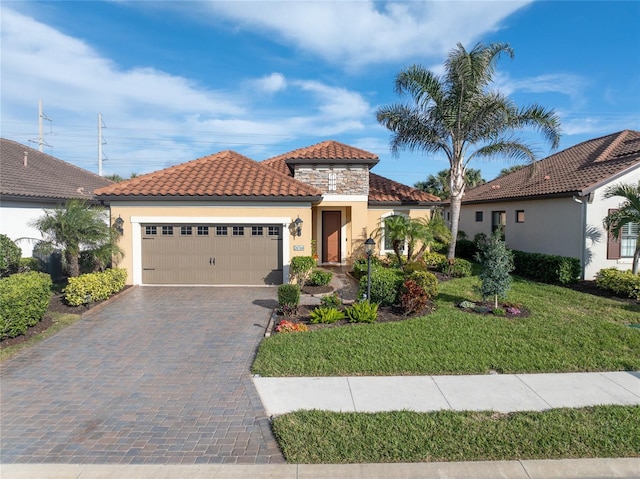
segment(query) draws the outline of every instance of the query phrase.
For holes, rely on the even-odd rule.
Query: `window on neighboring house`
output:
[[[524,223],[525,221],[525,214],[524,210],[516,210],[516,223]]]
[[[638,236],[640,233],[640,224],[636,223],[629,223],[622,228],[620,233],[621,253],[621,257],[625,258],[628,257],[633,257],[635,252]]]
[[[337,187],[337,175],[334,171],[330,171],[328,174],[328,190],[331,191],[336,191]]]
[[[478,222],[483,222],[483,211],[476,211],[475,214],[475,221]]]
[[[502,231],[502,236],[504,240],[504,232],[506,224],[506,211],[492,211],[492,233],[499,229]]]

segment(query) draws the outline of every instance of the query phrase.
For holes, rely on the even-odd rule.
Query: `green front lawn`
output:
[[[277,334],[262,341],[252,372],[264,376],[416,375],[439,374],[485,374],[492,370],[509,373],[640,370],[640,331],[625,325],[640,322],[640,305],[597,297],[563,288],[516,278],[507,301],[521,304],[531,312],[530,317],[515,319],[466,313],[455,306],[464,299],[480,300],[474,288],[480,284],[477,277],[451,280],[440,284],[440,293],[436,300],[436,311],[428,316],[396,323],[357,325],[305,333]]]
[[[273,422],[273,430],[288,463],[323,463],[328,464],[349,463],[412,462],[578,458],[585,457],[640,457],[640,406],[599,406],[579,409],[559,409],[542,412],[522,412],[506,414],[487,412],[451,412],[417,413],[405,411],[371,414],[316,411],[301,411],[276,417]]]

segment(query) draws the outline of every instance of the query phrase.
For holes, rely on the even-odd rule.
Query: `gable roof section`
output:
[[[432,204],[436,202],[440,202],[440,198],[418,189],[391,180],[373,173],[369,173],[369,204],[387,204],[391,203],[400,204]]]
[[[304,184],[269,168],[265,168],[255,161],[236,152],[228,150],[144,175],[100,189],[95,193],[102,197],[117,198],[131,198],[142,197],[146,199],[157,197],[164,198],[171,197],[189,199],[253,199],[263,197],[290,199],[295,198],[309,200],[319,199],[321,192],[315,188]]]
[[[284,167],[287,166],[291,172],[294,164],[332,164],[339,163],[362,164],[367,164],[370,168],[378,163],[379,159],[377,155],[361,149],[354,147],[332,140],[328,140],[308,147],[306,147],[294,150],[263,161],[261,163],[275,168],[283,173],[290,174],[285,171]]]
[[[94,199],[94,190],[112,184],[112,181],[29,147],[8,139],[0,139],[0,196],[4,199],[11,199],[62,201],[69,199],[83,199],[89,201]]]
[[[586,195],[604,183],[611,181],[631,168],[640,167],[640,131],[625,130],[617,133],[586,141],[557,153],[505,176],[491,181],[466,192],[462,203],[475,203],[554,196]]]

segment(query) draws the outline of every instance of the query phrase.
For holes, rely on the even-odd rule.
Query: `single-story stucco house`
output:
[[[14,141],[0,138],[0,232],[16,242],[21,248],[24,257],[31,257],[34,243],[42,239],[40,231],[29,225],[32,221],[42,216],[45,209],[50,209],[63,204],[69,199],[81,199],[95,204],[94,190],[113,184],[112,181],[49,155]]]
[[[401,214],[411,217],[429,216],[439,199],[432,195],[369,172],[380,160],[375,154],[334,141],[327,141],[259,162],[232,151],[224,151],[96,190],[97,197],[110,206],[112,219],[123,218],[124,231],[119,244],[126,254],[118,266],[128,269],[128,284],[279,284],[288,281],[290,260],[294,255],[317,255],[320,264],[345,264],[362,253],[364,242],[388,215]]]
[[[618,208],[623,199],[619,197],[605,198],[604,191],[609,186],[622,183],[637,185],[640,180],[640,131],[626,130],[584,142],[550,156],[536,163],[467,191],[462,202],[459,227],[471,240],[478,233],[489,234],[498,227],[503,228],[507,246],[511,249],[580,258],[584,279],[592,279],[600,269],[614,267],[623,270],[630,269],[640,225],[633,224],[626,227],[618,241],[609,236],[603,225],[603,220],[611,210]]]

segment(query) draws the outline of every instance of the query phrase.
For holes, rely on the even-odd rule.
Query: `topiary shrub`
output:
[[[317,269],[312,272],[310,276],[309,283],[314,286],[324,286],[328,284],[331,280],[333,276],[332,272],[320,269]]]
[[[640,300],[640,275],[635,275],[630,271],[621,271],[613,268],[599,270],[595,278],[596,284],[599,288],[610,291],[617,295]]]
[[[447,259],[446,255],[441,253],[435,252],[427,252],[423,255],[422,259],[427,267],[428,268],[432,268],[438,270],[442,267],[442,265],[447,263]]]
[[[447,260],[447,262],[440,265],[439,271],[452,277],[467,277],[472,275],[472,263],[464,259],[460,258],[456,258],[451,261]]]
[[[402,286],[399,299],[400,307],[404,314],[404,315],[408,315],[421,312],[426,307],[428,300],[425,290],[416,282],[412,280],[406,280]]]
[[[20,248],[7,236],[3,234],[0,234],[0,277],[2,277],[17,273],[19,269],[22,252]]]
[[[278,302],[281,310],[284,315],[291,315],[296,312],[300,301],[300,287],[296,284],[283,284],[278,287]]]
[[[48,274],[33,271],[11,275],[6,278],[0,279],[0,338],[14,337],[25,333],[29,327],[37,324],[43,317],[50,303],[52,281]]]
[[[125,287],[127,272],[123,269],[113,268],[100,273],[90,273],[68,279],[68,283],[63,291],[65,294],[65,299],[70,306],[77,306],[107,299]]]
[[[311,256],[295,256],[291,258],[290,265],[290,274],[291,278],[296,284],[300,285],[304,285],[307,281],[312,270],[316,264],[316,260]]]
[[[537,253],[524,252],[516,250],[512,250],[515,269],[514,274],[540,282],[552,284],[568,284],[577,282],[580,278],[581,274],[580,260],[575,258]]]
[[[438,292],[438,280],[436,276],[432,273],[425,271],[417,271],[405,276],[407,280],[415,281],[419,286],[423,288],[426,294],[428,299],[432,300],[437,296]]]
[[[372,323],[377,320],[378,312],[378,304],[366,300],[355,303],[345,310],[345,314],[349,321],[353,323]]]
[[[371,270],[371,298],[365,298],[373,302],[382,305],[391,305],[395,303],[398,295],[398,291],[403,279],[403,275],[401,271],[397,269],[380,267]],[[359,285],[359,298],[364,298],[367,290],[367,275],[361,278]]]
[[[314,324],[321,323],[326,324],[330,324],[345,318],[345,314],[337,309],[329,307],[316,307],[310,314],[310,322]]]

